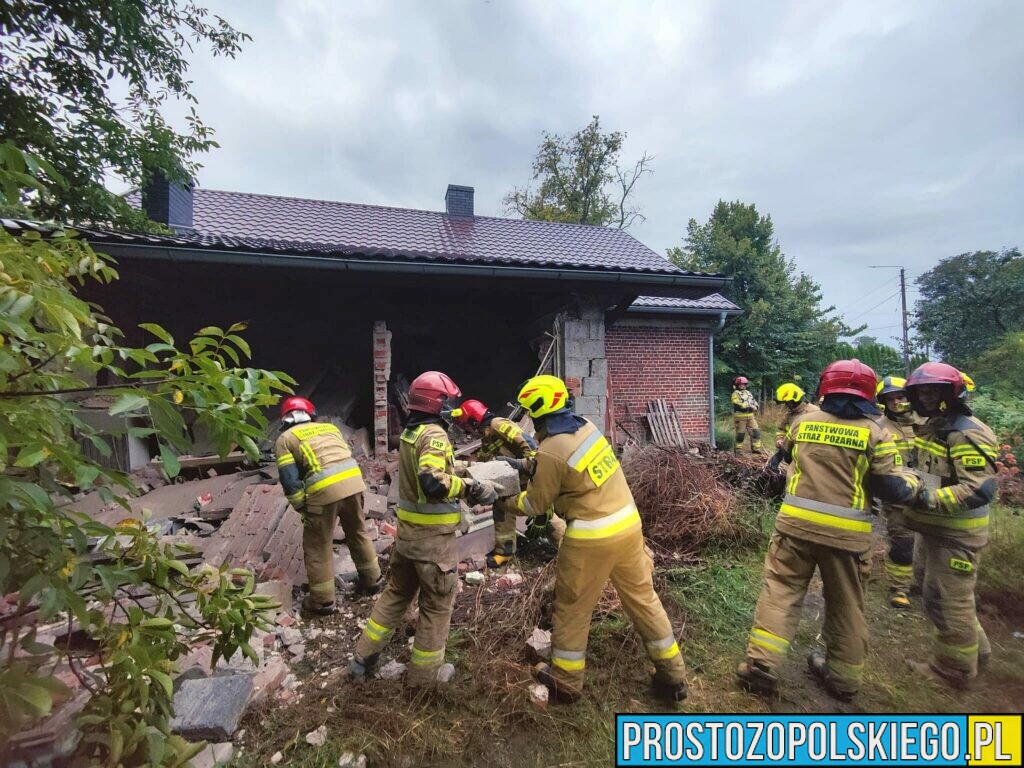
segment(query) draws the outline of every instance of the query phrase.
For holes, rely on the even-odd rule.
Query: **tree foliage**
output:
[[[247,36],[233,29],[226,21],[188,0],[10,0],[0,5],[0,142],[25,151],[30,162],[47,162],[66,183],[45,189],[28,186],[20,200],[9,200],[7,205],[29,202],[37,216],[65,221],[107,222],[128,227],[147,228],[147,219],[105,188],[104,175],[112,174],[131,184],[142,184],[147,174],[158,168],[177,180],[196,171],[191,156],[215,146],[211,130],[195,114],[186,54],[196,44],[207,44],[215,55],[234,56]],[[165,120],[160,110],[172,99],[190,104],[186,130],[178,131]]]
[[[635,186],[644,175],[652,173],[651,164],[653,158],[646,153],[630,167],[621,165],[620,156],[626,133],[616,131],[602,133],[599,116],[595,115],[586,127],[570,136],[563,136],[545,133],[533,163],[533,180],[539,183],[535,189],[530,187],[514,188],[504,199],[507,211],[526,219],[612,226],[625,229],[644,218],[634,201]]]
[[[682,269],[727,274],[734,280],[726,293],[745,312],[731,322],[716,336],[719,356],[730,375],[742,374],[761,382],[763,392],[784,380],[814,381],[824,365],[831,361],[839,337],[856,333],[835,316],[833,307],[823,307],[820,287],[810,277],[797,271],[794,263],[783,254],[776,240],[770,216],[762,216],[753,204],[719,201],[708,221],[702,224],[693,219],[689,222],[685,247],[669,249],[668,257]]]
[[[183,412],[208,428],[222,456],[236,444],[257,459],[257,441],[268,424],[260,409],[273,404],[292,382],[285,374],[243,367],[250,354],[241,323],[226,329],[206,327],[182,345],[157,324],[143,324],[154,340],[142,349],[121,345],[122,333],[94,306],[77,297],[74,287],[88,281],[109,282],[117,277],[110,260],[94,252],[72,229],[56,229],[45,236],[30,230],[18,236],[0,230],[0,595],[9,595],[0,612],[0,752],[10,732],[45,714],[69,692],[54,672],[65,665],[92,695],[77,721],[83,732],[82,756],[100,765],[179,764],[196,749],[170,733],[173,663],[196,639],[211,639],[214,660],[240,652],[255,659],[249,640],[270,601],[253,593],[253,576],[246,571],[206,566],[191,571],[182,561],[182,547],[164,543],[146,522],[132,519],[110,528],[60,506],[75,491],[91,491],[125,506],[136,489],[128,477],[90,458],[82,446],[87,441],[102,455],[110,454],[109,440],[82,420],[78,396],[101,393],[109,398],[109,415],[126,415],[125,432],[157,442],[165,471],[172,478],[179,470],[176,454],[190,449]],[[39,181],[54,172],[29,155],[11,163],[16,151],[10,146],[0,158],[0,190],[19,190],[25,173]],[[57,620],[86,638],[85,646],[40,643],[36,626]],[[99,387],[95,382],[101,372],[120,382]]]
[[[921,296],[916,305],[916,327],[920,339],[931,345],[942,358],[951,364],[970,370],[974,360],[1010,333],[1024,331],[1024,258],[1017,248],[998,251],[977,251],[946,258],[916,280]]]

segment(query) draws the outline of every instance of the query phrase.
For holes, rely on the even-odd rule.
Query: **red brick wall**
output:
[[[709,430],[709,330],[689,327],[619,326],[606,330],[605,346],[609,375],[610,402],[609,409],[615,421],[623,423],[628,430],[639,437],[644,426],[635,420],[648,411],[648,400],[660,398],[675,406],[686,436],[707,442]],[[628,437],[623,430],[613,426],[616,441],[621,443]]]

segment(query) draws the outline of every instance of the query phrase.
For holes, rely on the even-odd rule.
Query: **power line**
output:
[[[877,304],[848,320],[847,322],[851,322],[873,311],[887,302],[900,295],[900,291],[898,290],[884,299]]]

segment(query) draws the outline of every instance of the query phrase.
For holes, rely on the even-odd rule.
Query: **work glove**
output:
[[[929,489],[921,488],[918,493],[914,498],[912,502],[912,507],[916,509],[929,510],[934,510],[938,509],[938,500],[935,491]]]
[[[465,499],[472,504],[487,505],[493,504],[498,498],[495,486],[492,482],[485,480],[475,480],[467,487]]]
[[[782,461],[784,457],[783,451],[779,450],[770,458],[767,467],[774,472],[778,472]]]
[[[525,472],[527,467],[527,462],[525,459],[521,459],[503,456],[498,456],[495,460],[504,462],[515,469],[519,472]]]

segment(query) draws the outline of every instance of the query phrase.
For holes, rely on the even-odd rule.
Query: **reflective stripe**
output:
[[[453,475],[450,479],[450,487],[446,498],[459,498],[462,493],[464,482],[461,478]]]
[[[279,467],[282,467],[296,463],[295,462],[295,458],[290,452],[286,452],[281,455],[277,458],[276,462]]]
[[[523,512],[527,515],[532,516],[536,514],[527,496],[527,492],[523,491],[518,496],[516,505],[518,510]]]
[[[443,661],[445,650],[444,648],[434,651],[426,651],[418,649],[414,644],[411,654],[411,663],[415,665],[431,665]]]
[[[866,530],[870,530],[871,516],[867,510],[850,508],[788,494],[784,499],[782,508],[793,507],[806,511],[818,512],[827,515],[867,524]],[[853,528],[854,531],[860,528]]]
[[[935,493],[937,501],[949,512],[954,513],[960,510],[961,505],[954,495],[950,487],[939,488]]]
[[[300,489],[294,493],[286,496],[287,500],[294,506],[300,506],[305,499],[306,493],[304,489]]]
[[[901,565],[887,559],[884,564],[885,571],[890,575],[898,579],[912,577],[913,571],[913,567],[910,565]]]
[[[597,429],[584,440],[570,456],[567,460],[567,464],[575,470],[580,472],[585,467],[592,451],[595,455],[605,446],[597,444],[602,443],[607,446],[607,442],[604,437]]]
[[[934,512],[929,513],[912,509],[905,510],[905,514],[909,519],[922,525],[959,530],[966,530],[985,527],[988,525],[988,505],[971,510],[961,510],[954,516],[949,516]]]
[[[387,639],[393,634],[394,630],[385,627],[379,624],[372,619],[368,619],[363,633],[373,642],[380,642]]]
[[[437,503],[421,502],[412,502],[400,498],[397,514],[398,518],[406,522],[423,525],[441,525],[458,524],[461,520],[461,513],[459,505],[453,502],[441,502]]]
[[[552,665],[568,671],[578,671],[584,669],[585,665],[585,651],[567,651],[556,649],[552,649]]]
[[[918,437],[914,438],[914,444],[918,449],[923,450],[929,453],[942,458],[946,458],[948,455],[946,446]]]
[[[360,474],[359,466],[355,459],[350,458],[330,466],[326,469],[309,475],[305,479],[306,493],[313,493],[346,478]]]
[[[329,423],[310,423],[296,426],[292,428],[291,433],[301,440],[305,440],[311,437],[328,434],[341,434],[337,427]]]
[[[970,663],[978,653],[979,649],[979,643],[975,643],[967,646],[954,646],[945,644],[936,640],[936,654],[940,656],[945,656],[961,662]]]
[[[863,454],[857,457],[855,468],[854,483],[854,491],[852,499],[851,507],[856,510],[864,510],[866,506],[864,482],[864,478],[870,466],[868,458]],[[893,453],[897,453],[894,447],[893,448]]]
[[[645,643],[649,655],[652,660],[662,660],[671,658],[680,652],[677,644],[673,635],[670,635],[665,638],[649,641]]]
[[[883,456],[895,454],[899,452],[897,445],[894,441],[890,441],[886,442],[880,443],[875,446],[874,455],[877,456]]]
[[[950,455],[953,457],[959,457],[963,455],[981,455],[977,452],[980,450],[982,454],[988,455],[992,458],[998,457],[998,450],[996,446],[985,444],[979,444],[976,446],[972,444],[966,445],[960,445],[950,448]]]
[[[800,465],[797,459],[799,445],[794,443],[791,453],[791,460],[790,465],[793,469],[793,473],[787,485],[787,493],[795,495],[802,472]],[[787,430],[787,438],[792,439],[791,434]]]
[[[749,642],[776,653],[783,654],[787,654],[790,644],[790,642],[784,638],[759,628],[752,628],[749,637]]]
[[[565,534],[567,538],[589,539],[604,538],[609,537],[641,523],[641,519],[635,504],[631,502],[620,510],[604,517],[592,520],[583,520],[575,519],[570,521]]]
[[[426,425],[421,425],[413,429],[407,429],[402,432],[400,439],[403,441],[409,443],[415,443],[421,433],[425,429]]]
[[[419,466],[422,467],[426,466],[444,469],[446,465],[444,457],[432,455],[433,454],[423,454],[419,459]]]
[[[305,442],[300,442],[300,450],[302,453],[306,463],[306,469],[310,472],[319,472],[322,468],[322,467],[315,453],[310,445]]]

